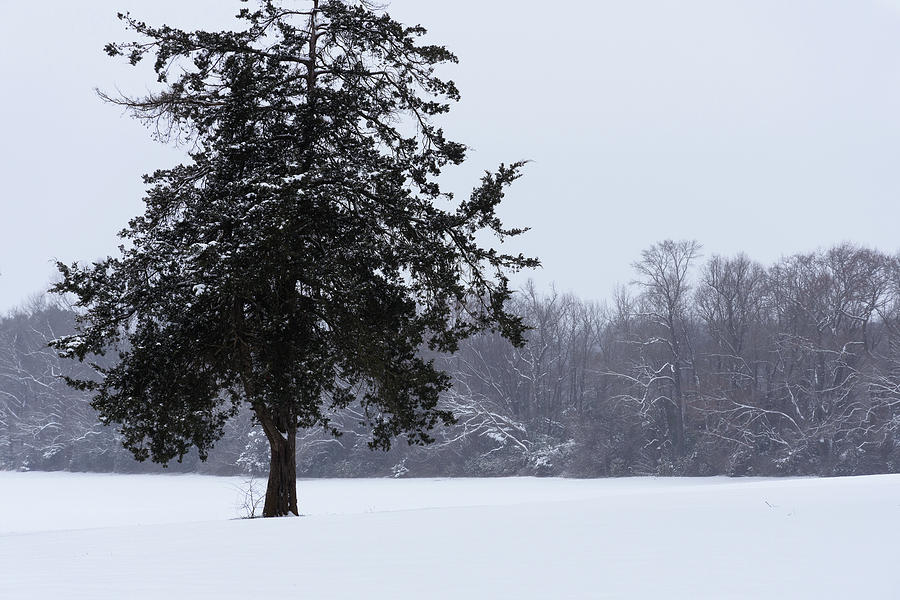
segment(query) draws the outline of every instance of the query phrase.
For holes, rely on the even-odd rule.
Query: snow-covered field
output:
[[[580,598],[672,599],[677,598],[900,598],[900,578],[896,570],[900,522],[900,475],[834,479],[649,479],[585,480],[536,479],[316,480],[299,482],[302,518],[240,520],[241,479],[192,476],[141,476],[29,473],[0,473],[0,599],[149,599],[362,598],[535,599]]]

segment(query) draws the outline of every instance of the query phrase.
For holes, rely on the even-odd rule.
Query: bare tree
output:
[[[669,446],[676,457],[684,456],[686,450],[685,423],[688,396],[696,387],[696,373],[688,323],[690,290],[689,274],[692,264],[699,255],[700,245],[695,241],[675,241],[667,240],[654,245],[642,252],[641,260],[632,265],[639,277],[634,283],[640,290],[637,314],[623,318],[638,318],[643,326],[629,341],[636,349],[628,371],[617,374],[629,383],[622,397],[638,403],[643,414],[655,409],[661,412],[664,419],[664,439],[656,440],[657,444]]]

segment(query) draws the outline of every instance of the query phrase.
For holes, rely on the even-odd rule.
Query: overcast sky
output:
[[[524,178],[512,188],[502,212],[509,224],[533,227],[519,246],[542,259],[543,268],[531,275],[543,289],[551,284],[591,299],[605,299],[616,284],[630,280],[630,264],[646,246],[665,238],[700,240],[706,255],[745,252],[762,261],[847,240],[896,252],[900,241],[900,0],[600,0],[567,2],[550,11],[548,2],[521,0],[394,1],[388,10],[400,21],[428,26],[431,41],[448,45],[462,60],[443,73],[458,82],[464,98],[444,124],[448,134],[473,148],[466,165],[450,175],[449,185],[460,193],[473,186],[481,170],[519,159],[532,159]],[[180,162],[181,151],[156,144],[141,125],[95,97],[94,88],[140,91],[153,82],[147,72],[106,57],[101,48],[108,41],[128,39],[114,13],[126,10],[150,22],[209,28],[225,26],[241,4],[235,0],[112,0],[27,2],[0,0],[0,116],[0,313],[46,288],[54,272],[53,261],[92,260],[116,251],[116,232],[142,210],[140,174]]]

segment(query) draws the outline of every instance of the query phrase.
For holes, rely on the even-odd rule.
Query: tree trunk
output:
[[[262,408],[255,407],[254,411],[268,439],[270,448],[270,467],[263,513],[263,517],[278,517],[293,514],[299,516],[296,482],[296,422],[288,415],[273,416]]]
[[[667,424],[669,440],[672,445],[673,451],[676,457],[683,457],[685,453],[684,424],[683,405],[679,404],[677,405],[671,401],[667,401],[664,405],[664,412]]]
[[[273,517],[286,516],[290,514],[299,515],[297,497],[296,474],[296,437],[295,432],[289,432],[286,439],[279,434],[277,440],[270,440],[270,467],[263,513],[263,517]]]
[[[677,351],[678,346],[677,343],[673,346],[677,349],[673,357],[673,392],[671,402],[666,404],[667,408],[667,415],[671,438],[675,454],[678,458],[685,456],[685,447],[684,414],[685,406],[681,373],[681,364]]]

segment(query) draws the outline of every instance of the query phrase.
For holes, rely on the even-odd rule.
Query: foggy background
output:
[[[512,0],[433,2],[393,1],[388,10],[401,21],[430,28],[429,41],[448,45],[461,59],[441,72],[458,82],[464,99],[443,122],[450,136],[473,148],[466,165],[447,174],[448,188],[465,194],[485,169],[520,159],[533,160],[500,211],[505,223],[534,228],[515,243],[543,261],[543,269],[518,278],[533,277],[541,290],[553,283],[584,298],[606,298],[615,285],[632,279],[630,264],[646,246],[665,238],[696,238],[704,244],[704,254],[746,252],[761,262],[846,240],[896,252],[900,174],[900,2],[865,0],[748,1],[686,0],[573,2],[553,11],[543,2]],[[116,251],[116,232],[142,210],[142,174],[180,162],[183,151],[155,143],[141,125],[97,98],[92,88],[141,92],[154,83],[148,64],[137,70],[105,56],[101,48],[109,41],[130,39],[114,13],[127,10],[151,23],[224,29],[242,4],[231,0],[105,0],[29,3],[0,0],[0,65],[3,117],[0,165],[0,314],[46,288],[54,271],[53,260],[92,260]]]

